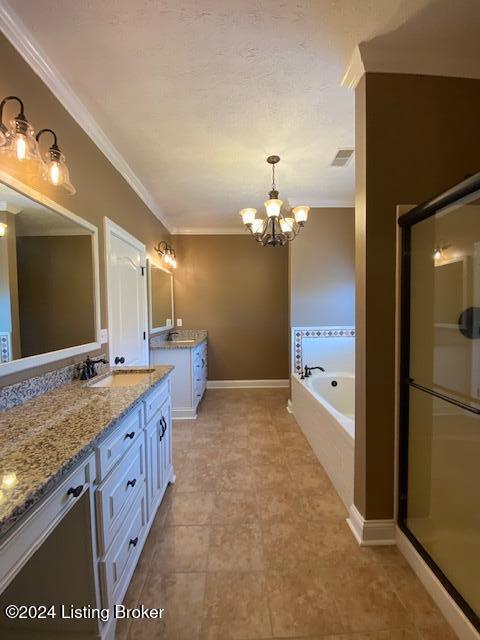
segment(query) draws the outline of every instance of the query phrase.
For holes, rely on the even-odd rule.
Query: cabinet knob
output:
[[[129,543],[129,547],[131,544],[134,548],[137,545],[138,541],[138,536],[133,539],[130,539]]]
[[[135,435],[135,431],[131,431],[133,432],[127,433],[125,435],[125,439],[133,439]]]
[[[117,356],[114,361],[115,365],[122,364],[126,363],[125,362],[125,357],[121,357]]]
[[[127,483],[127,487],[131,486],[133,488],[135,485],[137,480],[136,479],[135,477],[133,480],[128,480]]]
[[[83,484],[82,484],[75,487],[70,487],[67,492],[67,495],[71,495],[75,498],[79,497],[82,492],[83,488]]]

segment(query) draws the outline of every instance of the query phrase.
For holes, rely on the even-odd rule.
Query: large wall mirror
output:
[[[96,227],[57,205],[40,194],[10,178],[0,177],[0,220],[4,233],[0,240],[0,375],[36,366],[89,351],[100,347],[100,334],[98,283],[98,243]]]
[[[174,308],[173,275],[170,271],[148,260],[149,301],[149,317],[150,333],[157,333],[173,327]]]

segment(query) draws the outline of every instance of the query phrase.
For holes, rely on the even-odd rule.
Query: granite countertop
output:
[[[169,366],[143,367],[150,372],[146,381],[131,387],[109,387],[91,388],[86,385],[96,382],[110,373],[110,369],[104,369],[99,377],[87,382],[78,380],[64,385],[17,406],[0,412],[0,537],[13,526],[25,513],[60,482],[68,471],[93,450],[100,440],[108,434],[128,411],[141,401],[144,396],[170,373],[173,367]]]
[[[161,336],[151,338],[150,343],[150,349],[189,349],[194,348],[206,340],[208,336],[207,331],[203,330],[184,330],[182,331],[178,331],[172,340],[166,340],[165,333]]]

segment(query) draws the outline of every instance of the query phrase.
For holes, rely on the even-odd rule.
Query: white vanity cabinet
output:
[[[207,340],[203,341],[196,345],[191,347],[186,346],[170,348],[166,347],[151,348],[151,365],[171,365],[175,366],[172,376],[172,415],[174,419],[195,419],[197,415],[197,407],[202,398],[206,388],[208,363]]]

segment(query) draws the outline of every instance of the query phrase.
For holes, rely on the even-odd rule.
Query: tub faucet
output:
[[[325,372],[325,370],[323,367],[319,366],[309,367],[306,365],[305,364],[304,378],[310,377],[312,374],[311,375],[312,370],[319,370],[323,372]]]

